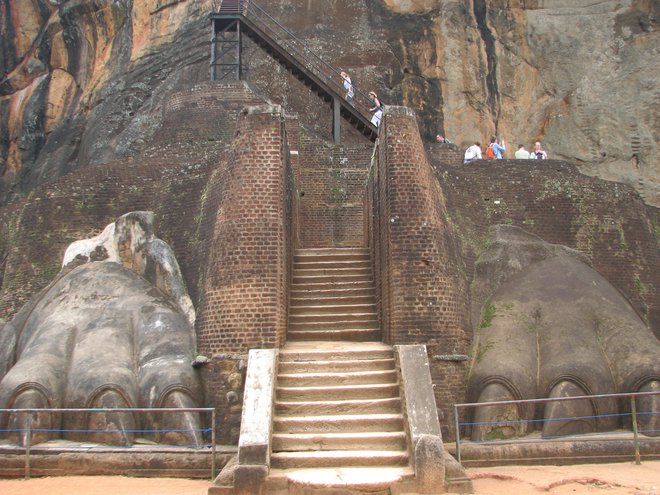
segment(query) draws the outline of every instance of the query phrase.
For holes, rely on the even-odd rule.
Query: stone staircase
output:
[[[296,476],[308,471],[306,486],[330,490],[333,478],[341,487],[341,480],[351,476],[359,478],[365,483],[371,475],[372,488],[380,483],[385,488],[396,482],[414,479],[414,471],[410,468],[406,434],[393,348],[380,342],[381,337],[375,303],[375,290],[369,253],[364,249],[301,249],[295,253],[293,283],[290,304],[288,343],[279,353],[279,366],[276,383],[272,440],[271,471],[267,486],[270,493],[287,493]]]
[[[375,303],[375,289],[369,252],[365,249],[355,248],[298,249],[295,254],[287,337],[287,341],[380,341],[381,337]]]
[[[274,409],[271,464],[268,488],[274,493],[291,483],[291,473],[314,469],[315,474],[345,469],[374,468],[386,469],[389,477],[395,472],[398,480],[412,480],[415,474],[409,467],[408,450],[397,375],[392,347],[378,342],[341,342],[308,341],[290,343],[280,350]]]
[[[426,411],[436,411],[424,346],[403,346],[395,353],[394,347],[382,343],[375,302],[375,290],[370,258],[366,249],[300,249],[295,255],[287,344],[279,350],[251,350],[246,382],[246,402],[239,446],[239,464],[232,475],[234,486],[220,484],[209,489],[209,495],[265,494],[276,495],[415,495],[419,493],[445,493],[445,461],[436,456],[444,450],[433,446],[433,440],[441,442],[439,425]],[[429,455],[411,458],[409,432],[413,430],[424,437]],[[446,486],[457,486],[455,474]],[[402,387],[407,389],[405,405],[402,398]],[[265,397],[272,409],[258,399]],[[245,453],[244,462],[240,462],[241,452]]]

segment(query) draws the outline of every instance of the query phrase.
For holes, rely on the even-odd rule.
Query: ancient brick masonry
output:
[[[300,247],[363,247],[366,241],[363,228],[364,190],[373,149],[372,144],[331,145],[308,130],[301,127],[300,134],[300,160],[301,164],[299,186],[301,196],[300,205]]]
[[[230,150],[227,167],[214,179],[223,192],[222,200],[216,213],[213,238],[208,259],[203,300],[200,305],[197,327],[199,350],[206,353],[225,352],[245,352],[251,348],[267,348],[278,347],[283,343],[286,329],[286,305],[288,262],[286,232],[286,184],[287,156],[283,117],[280,107],[251,107],[239,119],[238,129]]]
[[[469,297],[463,266],[447,216],[443,195],[427,159],[413,111],[402,107],[389,107],[379,133],[378,165],[371,177],[369,195],[373,207],[371,213],[371,245],[375,247],[376,280],[386,343],[398,344],[422,343],[427,345],[435,389],[436,401],[445,416],[441,419],[446,435],[451,428],[451,405],[464,399],[467,361],[434,359],[434,356],[464,355],[468,353],[470,336],[468,303]]]

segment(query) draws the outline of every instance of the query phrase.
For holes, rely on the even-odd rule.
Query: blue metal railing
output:
[[[659,410],[643,411],[636,411],[636,399],[652,396],[660,395],[660,392],[638,392],[636,393],[626,393],[534,399],[458,404],[454,404],[454,416],[456,435],[456,458],[461,463],[461,429],[465,427],[469,428],[492,425],[502,426],[523,425],[556,421],[587,420],[615,417],[621,418],[630,417],[633,438],[635,463],[640,464],[639,434],[651,436],[657,436],[660,431],[653,429],[638,429],[638,420],[639,416],[651,416],[660,414]],[[570,417],[534,419],[530,418],[515,420],[499,420],[484,422],[461,422],[459,410],[493,406],[508,406],[513,405],[518,406],[554,402],[582,400],[598,400],[601,399],[630,399],[630,411],[626,412]],[[538,438],[513,437],[505,439],[482,440],[470,442],[484,444],[538,442]],[[584,435],[565,435],[561,436],[545,437],[540,440],[555,440],[561,438],[578,440]],[[613,435],[611,431],[596,433],[602,435]],[[593,437],[595,433],[589,433],[588,437]]]
[[[186,432],[195,433],[210,434],[210,443],[203,445],[176,445],[177,448],[211,452],[211,481],[215,475],[216,439],[216,413],[214,408],[45,408],[41,409],[26,408],[24,409],[0,409],[0,416],[5,414],[26,415],[25,427],[19,428],[10,428],[0,429],[0,438],[13,433],[19,433],[24,435],[25,443],[25,460],[24,477],[29,480],[31,474],[30,455],[35,446],[33,442],[33,434],[38,433],[83,433],[87,434],[128,433],[161,434]],[[86,429],[41,428],[33,426],[35,415],[46,413],[57,415],[64,413],[119,413],[126,412],[133,414],[148,413],[166,414],[191,412],[209,414],[210,426],[196,429],[155,429],[151,428],[118,430],[106,429]],[[52,446],[41,444],[37,447],[41,451],[54,450],[58,452],[67,451],[73,451],[94,452],[88,443],[78,446],[72,443],[68,443],[64,445]],[[133,445],[130,449],[142,452],[158,451],[154,446],[144,445]],[[127,448],[98,444],[103,450],[114,449],[123,452]]]

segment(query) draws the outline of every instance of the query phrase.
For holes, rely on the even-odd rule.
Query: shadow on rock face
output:
[[[0,364],[0,370],[7,370],[0,382],[0,409],[37,408],[115,408],[198,407],[201,391],[199,379],[191,364],[195,350],[194,330],[179,301],[156,287],[125,264],[110,260],[85,263],[63,272],[27,305],[5,329],[4,340],[13,345],[13,352],[1,354],[8,361]],[[153,441],[190,445],[201,445],[200,419],[196,413],[173,413],[161,416],[116,411],[54,414],[44,412],[33,416],[33,427],[42,430],[32,438],[32,444],[56,438],[124,445],[131,445],[139,435]],[[24,432],[28,419],[25,413],[5,413],[0,416],[0,430],[18,430],[10,436],[16,443],[25,444]],[[140,429],[150,433],[139,434]]]
[[[566,248],[550,245],[518,228],[499,226],[494,229],[491,247],[480,260],[475,283],[482,296],[481,317],[475,332],[475,350],[469,382],[469,395],[472,402],[484,402],[654,391],[660,390],[660,343],[629,303],[611,284],[583,261],[580,256]],[[523,435],[540,428],[544,437],[549,437],[607,431],[629,426],[631,416],[624,414],[630,410],[629,401],[604,398],[541,403],[537,405],[495,405],[476,408],[473,421],[472,440],[506,438]],[[658,414],[639,414],[639,430],[648,435],[658,435]],[[659,410],[660,394],[638,399],[636,405],[639,413]]]

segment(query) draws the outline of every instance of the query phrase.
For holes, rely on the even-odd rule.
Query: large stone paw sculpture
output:
[[[193,308],[184,286],[177,263],[168,245],[153,237],[151,212],[132,212],[107,227],[99,237],[74,243],[67,250],[62,271],[53,282],[27,304],[0,334],[0,409],[41,408],[111,408],[198,407],[201,390],[199,379],[191,365],[195,349]],[[56,437],[122,445],[132,444],[138,430],[162,431],[140,435],[150,440],[169,444],[200,445],[202,441],[199,414],[186,412],[156,414],[124,412],[49,413],[41,412],[32,416],[32,443],[39,443]],[[0,427],[16,443],[25,444],[28,414],[22,413],[0,414]]]
[[[474,297],[473,321],[480,321],[475,333],[476,348],[469,384],[470,401],[481,402],[635,392],[660,391],[660,343],[624,297],[576,252],[564,247],[551,245],[515,227],[494,227],[492,244],[477,264],[473,291]],[[544,437],[614,430],[630,422],[630,400],[599,399],[562,401],[528,406],[487,406],[477,408],[473,420],[472,439],[477,440],[521,436],[540,428]],[[639,429],[649,435],[659,435],[660,416],[649,412],[660,410],[660,394],[636,399],[638,413]]]

